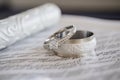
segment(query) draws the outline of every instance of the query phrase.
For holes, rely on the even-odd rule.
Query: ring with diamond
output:
[[[56,32],[52,35],[46,40],[45,40],[44,44],[44,48],[48,50],[53,50],[57,49],[66,41],[73,36],[76,31],[76,27],[72,26],[67,26],[69,27],[64,27],[64,28],[59,30],[59,31]]]
[[[96,39],[93,32],[89,31],[85,31],[79,30],[76,31],[76,28],[72,26],[68,26],[70,27],[65,27],[65,28],[57,32],[51,36],[50,37],[49,39],[44,42],[44,48],[48,50],[52,50],[53,52],[59,56],[64,57],[70,57],[74,58],[82,56],[91,56],[95,55]],[[68,34],[69,32],[69,36]],[[64,33],[64,37],[63,35]],[[67,29],[69,30],[66,30]]]

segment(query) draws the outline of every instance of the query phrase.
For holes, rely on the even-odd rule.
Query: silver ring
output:
[[[53,50],[58,49],[64,42],[65,44],[65,40],[66,41],[73,36],[76,31],[76,28],[73,26],[67,26],[69,27],[64,27],[64,28],[59,30],[59,31],[56,32],[52,35],[46,40],[45,40],[44,44],[44,48],[48,50]]]
[[[93,32],[87,31],[85,31],[77,30],[75,34],[68,40],[57,49],[53,51],[59,56],[64,57],[70,57],[74,58],[84,56],[88,57],[86,56],[96,56],[95,51],[96,43],[96,39]]]

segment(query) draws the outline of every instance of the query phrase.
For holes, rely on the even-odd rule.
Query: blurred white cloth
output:
[[[5,48],[26,37],[43,30],[44,29],[49,28],[47,27],[55,26],[59,21],[61,17],[61,12],[60,8],[56,5],[51,3],[48,3],[40,6],[26,11],[13,16],[11,16],[7,18],[0,20],[0,50]]]
[[[119,80],[120,78],[120,35],[120,21],[106,20],[88,17],[80,16],[63,15],[61,20],[58,26],[53,27],[45,30],[37,34],[23,40],[9,47],[4,50],[0,51],[0,80],[36,80],[40,79],[45,80]],[[71,24],[77,26],[78,29],[93,31],[95,33],[97,40],[96,54],[96,58],[90,57],[82,57],[74,59],[68,58],[62,58],[55,55],[51,52],[46,51],[42,46],[45,39],[54,32],[62,27],[66,26]]]

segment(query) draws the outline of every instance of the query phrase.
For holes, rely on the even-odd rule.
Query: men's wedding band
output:
[[[96,56],[95,51],[96,43],[96,39],[93,32],[87,31],[85,31],[77,30],[75,34],[68,40],[63,44],[62,45],[62,46],[55,50],[54,51],[58,56],[65,57],[74,57],[72,58],[83,56]]]

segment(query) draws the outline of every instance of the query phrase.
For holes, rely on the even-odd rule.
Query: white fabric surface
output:
[[[53,27],[45,30],[37,34],[23,40],[22,40],[15,44],[1,51],[0,52],[0,80],[49,80],[119,80],[120,78],[120,21],[106,20],[81,16],[80,16],[63,15],[61,20],[58,26]],[[79,29],[92,31],[94,32],[97,39],[96,56],[97,54],[96,58],[92,57],[82,57],[73,59],[69,58],[62,58],[55,55],[51,52],[46,51],[42,46],[45,39],[49,36],[54,32],[62,27],[72,24],[78,27],[76,28]]]

